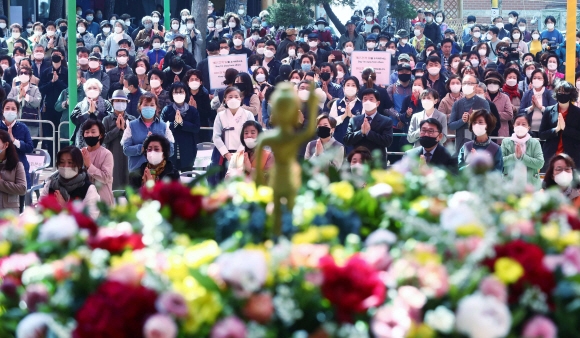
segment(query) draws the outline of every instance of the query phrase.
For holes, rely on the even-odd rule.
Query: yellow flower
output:
[[[201,185],[195,185],[191,190],[192,195],[198,195],[205,196],[209,195],[210,192],[209,187]]]
[[[540,232],[541,236],[545,239],[550,242],[553,242],[557,240],[559,236],[559,228],[557,224],[553,223],[541,227]]]
[[[10,252],[11,246],[10,242],[6,241],[0,241],[0,257],[4,257],[8,256]]]
[[[418,214],[422,214],[426,211],[428,210],[430,202],[429,198],[423,196],[414,200],[410,205],[410,209],[414,211]]]
[[[309,244],[329,241],[335,239],[338,235],[339,231],[336,226],[329,225],[327,226],[311,226],[305,231],[295,234],[292,238],[292,243],[297,244]]]
[[[265,186],[261,186],[257,188],[256,196],[257,202],[264,203],[262,204],[267,204],[273,201],[273,191],[271,187]]]
[[[475,236],[479,237],[483,237],[485,235],[485,231],[484,227],[478,224],[465,224],[467,225],[463,225],[456,228],[456,234],[460,236],[467,237]]]
[[[186,266],[190,268],[197,268],[203,265],[211,262],[221,254],[221,251],[216,241],[211,240],[207,240],[200,243],[190,247],[186,248],[183,254],[185,261]]]
[[[345,201],[349,201],[353,198],[354,194],[354,188],[349,182],[345,181],[340,181],[342,182],[337,182],[329,184],[329,190],[331,194]]]
[[[190,245],[191,241],[188,235],[184,234],[180,234],[176,236],[175,236],[174,240],[173,240],[176,245],[185,247]]]
[[[372,170],[371,173],[371,177],[378,183],[385,183],[389,185],[393,188],[393,193],[400,194],[404,193],[405,189],[404,178],[403,174],[393,170]]]
[[[566,233],[561,233],[559,225],[553,222],[549,224],[544,226],[540,229],[540,233],[542,237],[560,250],[561,250],[568,246],[575,245],[580,245],[580,232],[575,230],[564,232]]]
[[[198,283],[196,279],[191,276],[187,276],[186,278],[173,284],[173,290],[184,296],[189,310],[188,316],[184,322],[184,330],[189,334],[195,334],[203,324],[210,324],[214,322],[222,309],[220,295],[206,289]]]
[[[504,257],[497,259],[494,265],[495,272],[495,276],[505,284],[509,284],[517,282],[524,274],[524,270],[522,266],[516,261],[510,258]]]
[[[116,268],[127,264],[135,264],[139,263],[139,262],[135,256],[133,255],[133,251],[126,250],[121,256],[112,256],[110,261],[111,265],[112,268]]]
[[[423,323],[420,325],[418,325],[414,323],[411,328],[406,337],[409,338],[431,338],[436,337],[436,334],[434,330],[429,326]]]

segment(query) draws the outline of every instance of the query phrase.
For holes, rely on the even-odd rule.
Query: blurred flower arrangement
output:
[[[345,173],[329,176],[310,171],[297,197],[295,208],[284,216],[284,236],[272,239],[270,218],[273,190],[238,180],[210,191],[207,187],[158,182],[110,209],[104,207],[96,224],[75,203],[63,208],[50,199],[44,199],[37,209],[28,209],[19,217],[4,212],[0,221],[0,337],[36,338],[41,337],[168,337],[255,338],[286,337],[483,337],[580,337],[580,324],[575,320],[580,314],[580,217],[558,191],[533,192],[517,182],[506,181],[494,173],[465,172],[460,176],[449,176],[446,172],[404,161],[388,171],[369,171],[364,186]]]

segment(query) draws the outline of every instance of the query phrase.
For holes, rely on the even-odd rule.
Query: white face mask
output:
[[[517,83],[517,79],[508,79],[507,81],[506,79],[506,84],[511,87],[515,86]]]
[[[495,84],[489,84],[487,87],[489,91],[489,92],[494,93],[498,92],[499,88],[499,85]]]
[[[564,171],[554,176],[554,180],[560,187],[565,188],[569,187],[573,180],[573,173],[569,173]]]
[[[470,85],[463,85],[462,88],[463,93],[466,95],[471,95],[474,91],[474,86]]]
[[[115,32],[118,34],[122,33],[123,29],[122,27],[116,26],[115,28]]]
[[[98,69],[100,66],[99,62],[97,61],[89,61],[88,64],[89,64],[89,68],[94,69]]]
[[[26,74],[23,74],[19,75],[19,80],[24,84],[28,83],[30,79],[30,76]]]
[[[526,30],[526,26],[519,26],[520,31],[524,32]]]
[[[415,29],[414,31],[414,35],[416,36],[420,36],[421,35],[421,31],[419,29]]]
[[[1,29],[5,29],[7,26],[8,25],[4,22],[2,22],[1,24],[0,22],[0,27]]]
[[[114,102],[113,104],[113,108],[117,111],[125,111],[125,110],[127,106],[127,102]]]
[[[485,56],[487,53],[487,49],[481,48],[483,49],[479,49],[478,52],[480,56]]]
[[[425,110],[429,110],[433,108],[434,106],[434,101],[429,99],[424,99],[422,100],[421,101],[422,106]]]
[[[78,175],[78,168],[63,167],[59,167],[58,169],[59,175],[65,179],[71,179]]]
[[[396,49],[387,49],[387,53],[388,51],[392,56],[396,54]]]
[[[344,92],[347,97],[351,97],[355,96],[357,92],[357,88],[355,87],[345,87],[344,90]]]
[[[87,65],[89,62],[88,58],[79,58],[78,61],[79,64],[82,65]],[[35,57],[36,59],[36,55],[35,53]],[[41,54],[40,52],[39,54]]]
[[[521,126],[518,126],[514,127],[514,132],[516,135],[517,136],[521,138],[525,136],[528,132],[528,128],[525,127],[520,125]]]
[[[47,30],[46,35],[50,37],[55,35],[56,32],[51,30]]]
[[[260,38],[260,36],[259,35],[255,35],[255,34],[251,36],[252,40],[255,41],[259,40]]]
[[[257,74],[256,77],[256,81],[259,82],[263,82],[267,79],[266,78],[265,74]]]
[[[482,136],[486,134],[487,133],[486,128],[488,126],[479,124],[474,124],[472,127],[473,132],[477,137]]]
[[[17,119],[17,112],[15,111],[6,111],[6,110],[3,112],[4,118],[8,123],[11,123]]]
[[[176,41],[174,42],[175,48],[179,49],[183,48],[183,46],[184,42],[182,41]]]
[[[536,34],[532,34],[532,37],[534,40],[538,40],[540,36],[541,35],[534,33]]]
[[[218,24],[214,27],[218,30],[222,30],[223,29],[223,25],[222,24]]]
[[[453,62],[452,61],[451,68],[453,69],[457,69],[458,67],[459,62],[457,61]]]
[[[150,151],[152,152],[147,152],[147,159],[149,163],[153,165],[157,165],[163,161],[163,154],[162,152]]]
[[[161,43],[157,42],[155,42],[152,44],[153,48],[157,50],[161,48]]]
[[[199,89],[201,85],[202,84],[198,81],[190,81],[189,84],[190,89],[195,90]]]
[[[125,23],[128,27],[129,26],[131,25],[131,21],[130,20],[126,20]]]
[[[374,49],[376,47],[376,43],[372,42],[367,42],[366,45],[368,49]]]
[[[144,67],[136,67],[135,71],[137,75],[141,75],[145,74],[146,70],[146,68]]]
[[[338,71],[337,69],[337,73],[336,78],[340,79],[344,78],[345,73],[341,71]]]
[[[182,94],[173,94],[173,98],[175,102],[175,103],[180,104],[184,102],[185,100],[186,95],[184,93]]]
[[[521,36],[522,35],[518,33],[514,33],[513,36],[514,39],[519,40]]]
[[[375,102],[370,101],[366,101],[364,102],[363,103],[363,109],[367,112],[369,112],[375,110],[377,106]]]
[[[232,98],[227,101],[227,105],[229,109],[236,109],[240,107],[241,105],[241,100],[234,98]]]
[[[127,64],[128,58],[129,57],[117,57],[117,62],[121,65],[123,65]]]
[[[482,99],[486,100],[485,94],[476,94],[476,96]]]
[[[443,18],[438,16],[438,18],[437,16],[435,20],[437,21],[436,22],[440,24],[443,20]]]
[[[497,22],[496,27],[501,30],[502,28],[503,30],[504,24],[502,23],[498,23]]]
[[[215,24],[214,22],[208,22],[207,25],[209,28],[213,28]]]
[[[441,69],[440,67],[431,67],[427,69],[430,75],[434,76],[440,73]]]
[[[412,92],[417,93],[421,93],[423,90],[424,89],[420,86],[412,86]]]
[[[194,29],[194,24],[192,23],[187,23],[186,26],[187,29],[190,30]]]
[[[557,64],[555,63],[548,63],[547,66],[548,70],[549,70],[553,71],[557,69]]]
[[[179,28],[179,24],[172,24],[171,27],[173,30],[178,30]]]
[[[152,17],[152,22],[154,23],[158,23],[160,20],[160,18],[158,17]]]
[[[347,54],[351,54],[353,52],[354,48],[349,46],[347,48],[346,46],[344,50]]]
[[[318,30],[321,31],[325,30],[325,26],[322,24],[318,24],[320,25],[317,25]]]
[[[473,35],[475,38],[480,38],[481,36],[481,32],[474,32]]]
[[[313,48],[316,47],[317,47],[318,43],[317,41],[310,41],[309,40],[308,45]]]
[[[260,47],[256,49],[256,53],[260,55],[263,55],[264,53],[265,48],[264,47]]]
[[[543,87],[544,85],[544,80],[538,79],[534,79],[533,81],[532,79],[532,84],[534,88],[538,89]]]
[[[298,95],[300,99],[300,100],[304,102],[308,100],[310,94],[308,90],[300,90],[298,91]]]
[[[82,34],[83,33],[87,30],[86,29],[84,26],[78,26],[77,29],[78,33]]]
[[[239,15],[243,15],[245,11],[243,10],[245,9],[239,9],[238,12]]]
[[[552,30],[550,29],[554,29],[554,25],[553,23],[550,23],[546,24],[547,29]]]
[[[43,32],[41,31],[43,30],[35,30],[34,33],[35,36],[41,36]]]
[[[236,23],[234,22],[229,22],[228,25],[230,28],[235,28],[236,27]]]
[[[98,90],[93,89],[86,91],[86,96],[90,99],[94,99],[98,97],[100,93],[99,92]]]
[[[294,57],[296,54],[296,53],[295,49],[290,49],[288,50],[288,54],[290,57]]]
[[[110,33],[111,29],[108,27],[103,27],[102,31],[103,31],[104,34],[106,34]]]
[[[150,81],[150,85],[152,88],[156,88],[160,87],[161,83],[161,81],[156,79],[151,79]]]
[[[187,15],[185,15],[181,16],[182,23],[183,22],[185,22],[187,18]]]
[[[257,139],[251,138],[244,138],[244,143],[245,143],[247,148],[252,149],[254,149],[256,147],[257,143]]]
[[[229,55],[229,50],[227,49],[220,49],[219,54],[223,56],[225,55]]]
[[[365,17],[366,21],[373,21],[374,17],[369,15],[370,16],[367,16]]]
[[[460,92],[461,90],[461,84],[452,84],[454,85],[450,85],[451,92],[455,94]]]
[[[472,66],[474,67],[478,67],[479,65],[479,60],[475,59],[471,59],[473,60],[469,60]]]
[[[532,74],[532,71],[533,73],[534,69],[529,69],[527,70],[526,71],[526,75],[528,79],[531,78]]]
[[[508,20],[510,24],[514,24],[515,22],[515,18],[511,17],[508,19]]]
[[[270,50],[265,50],[264,52],[264,56],[267,58],[273,58],[274,56],[274,52]]]

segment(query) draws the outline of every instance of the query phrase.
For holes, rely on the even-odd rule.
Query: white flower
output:
[[[219,268],[221,278],[233,287],[235,292],[238,297],[245,298],[249,296],[253,293],[259,290],[265,281],[267,276],[267,269],[266,260],[263,252],[256,250],[247,250],[243,249],[230,253],[226,253],[221,255],[216,262]]]
[[[459,301],[456,317],[456,327],[459,332],[465,334],[471,338],[498,338],[507,336],[511,326],[511,315],[507,305],[501,302],[496,298],[492,296],[486,296],[480,293],[476,293],[463,298]]]
[[[70,215],[66,214],[59,214],[48,219],[45,223],[41,225],[39,231],[39,235],[37,241],[41,242],[54,241],[64,241],[73,238],[78,232],[78,225],[74,217]]]
[[[375,198],[383,196],[388,196],[392,194],[393,190],[391,186],[385,183],[379,183],[374,185],[368,189],[369,194],[374,198]]]
[[[469,224],[481,224],[480,220],[472,209],[468,205],[462,204],[464,205],[453,206],[455,207],[449,207],[443,210],[440,217],[441,227],[446,230],[454,232],[458,227]]]
[[[369,247],[368,246],[384,244],[390,245],[395,243],[397,239],[396,235],[392,232],[388,230],[384,229],[377,229],[369,235],[365,241],[365,246]]]
[[[53,318],[49,315],[45,313],[31,313],[22,319],[18,324],[16,331],[16,337],[21,338],[39,338],[46,337],[46,335],[49,325],[53,322]]]
[[[425,323],[429,326],[435,330],[445,334],[450,334],[455,326],[455,314],[450,310],[444,306],[440,305],[434,310],[430,310],[426,312],[425,317]]]

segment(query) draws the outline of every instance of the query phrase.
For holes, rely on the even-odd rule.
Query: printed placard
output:
[[[223,84],[225,76],[226,69],[233,68],[241,72],[248,72],[247,59],[247,54],[240,54],[238,55],[214,56],[208,56],[208,65],[210,81],[210,87],[212,90],[225,88],[227,86]]]
[[[391,53],[380,51],[353,51],[351,55],[351,74],[357,77],[362,86],[362,73],[364,69],[370,67],[374,69],[376,74],[376,80],[375,84],[386,86],[390,84],[391,62]]]

